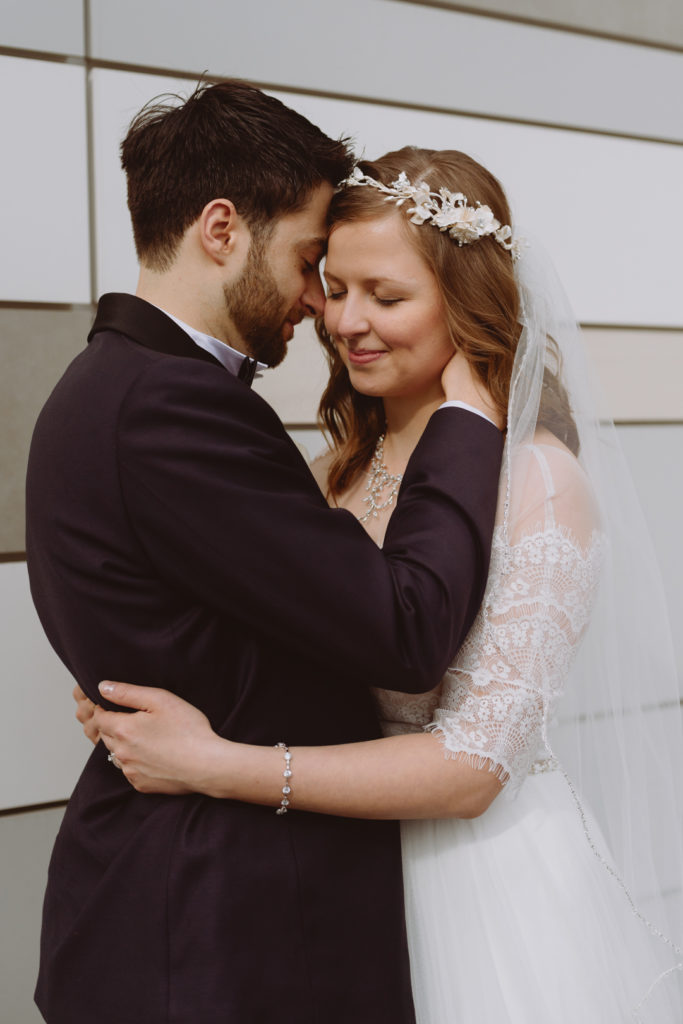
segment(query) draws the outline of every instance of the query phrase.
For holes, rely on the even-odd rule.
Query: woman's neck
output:
[[[403,473],[413,451],[417,445],[431,415],[445,401],[440,389],[437,393],[433,394],[384,399],[386,426],[384,449],[384,460],[391,473]]]

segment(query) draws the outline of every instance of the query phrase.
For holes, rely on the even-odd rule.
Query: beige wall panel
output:
[[[24,493],[26,464],[32,431],[39,412],[52,389],[71,359],[84,347],[93,316],[89,309],[64,311],[0,308],[0,348],[2,363],[0,378],[0,407],[2,411],[3,444],[0,448],[0,553],[24,551]]]
[[[57,808],[29,813],[0,817],[0,867],[3,896],[0,918],[0,991],[2,995],[2,1019],[5,1024],[41,1024],[43,1019],[32,999],[37,976],[42,904],[51,849],[63,815],[63,809]]]
[[[136,0],[91,0],[93,57],[147,66],[243,77],[269,84],[491,115],[683,140],[679,100],[683,78],[683,54],[671,53],[408,3],[389,3],[384,0],[346,0],[342,10],[333,0],[261,0],[227,5],[221,0],[147,0],[143,5]]]
[[[505,184],[522,232],[541,241],[553,258],[578,317],[584,322],[682,327],[683,303],[679,238],[683,237],[683,148],[463,117],[276,92],[281,99],[313,120],[331,135],[352,134],[360,151],[373,156],[408,143],[430,147],[463,149],[483,161]],[[95,137],[99,291],[134,289],[137,270],[125,198],[125,185],[118,158],[118,145],[129,119],[146,100],[168,88],[186,92],[191,84],[165,78],[97,69],[93,74]],[[653,188],[657,202],[636,216],[644,189]]]
[[[312,321],[307,320],[297,327],[295,338],[289,345],[286,359],[278,368],[265,371],[253,386],[273,407],[285,423],[300,424],[315,424],[317,419],[317,407],[328,377],[327,364],[321,347],[317,339]]]
[[[641,0],[600,0],[600,4],[592,0],[506,0],[502,3],[495,0],[467,0],[462,5],[456,2],[449,4],[447,0],[445,6],[465,7],[484,13],[490,12],[505,17],[514,17],[534,19],[544,23],[619,36],[631,37],[635,40],[683,48],[683,6],[676,0],[650,0],[646,3]],[[431,0],[410,0],[410,2],[430,5]]]
[[[657,332],[629,330],[589,329],[584,332],[588,351],[601,385],[605,414],[617,421],[683,422],[683,331]],[[683,474],[683,454],[680,467]]]
[[[59,4],[51,0],[0,0],[0,46],[70,55],[80,55],[84,54],[83,0],[59,0]]]
[[[91,749],[74,717],[75,706],[71,698],[73,679],[59,660],[46,639],[31,600],[26,563],[8,563],[0,565],[0,648],[2,652],[2,694],[6,712],[0,721],[0,747],[3,763],[12,767],[0,773],[0,809],[46,803],[64,799],[69,796]]]
[[[90,283],[85,101],[85,72],[82,67],[0,56],[0,94],[5,100],[2,119],[3,179],[0,201],[3,253],[0,281],[0,300],[66,303],[90,302]]]

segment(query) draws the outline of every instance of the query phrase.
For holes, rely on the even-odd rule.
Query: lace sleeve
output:
[[[484,602],[475,623],[443,683],[438,708],[428,729],[439,735],[448,757],[467,759],[476,766],[496,772],[510,796],[515,794],[534,762],[548,755],[547,725],[566,681],[575,653],[588,622],[599,571],[601,541],[590,491],[577,461],[565,449],[533,446],[526,450],[522,493],[511,513],[508,528],[501,523],[495,529],[491,567]]]

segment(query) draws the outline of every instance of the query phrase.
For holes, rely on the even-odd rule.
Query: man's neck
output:
[[[190,275],[173,269],[160,273],[141,266],[136,292],[137,296],[156,306],[198,332],[222,342],[236,351],[246,355],[245,346],[237,332],[231,330],[224,316],[217,316],[210,301],[202,301],[203,292],[199,282],[195,282]]]

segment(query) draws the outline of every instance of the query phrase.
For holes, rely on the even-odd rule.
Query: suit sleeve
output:
[[[408,467],[382,550],[377,547],[350,512],[328,508],[308,468],[273,411],[260,397],[221,370],[200,362],[168,359],[154,364],[136,382],[123,405],[118,430],[118,457],[121,486],[130,521],[156,572],[193,600],[232,616],[276,644],[282,644],[320,662],[322,683],[326,664],[365,684],[410,692],[426,691],[437,684],[472,623],[485,589],[503,438],[492,424],[461,409],[440,409],[432,417]]]

